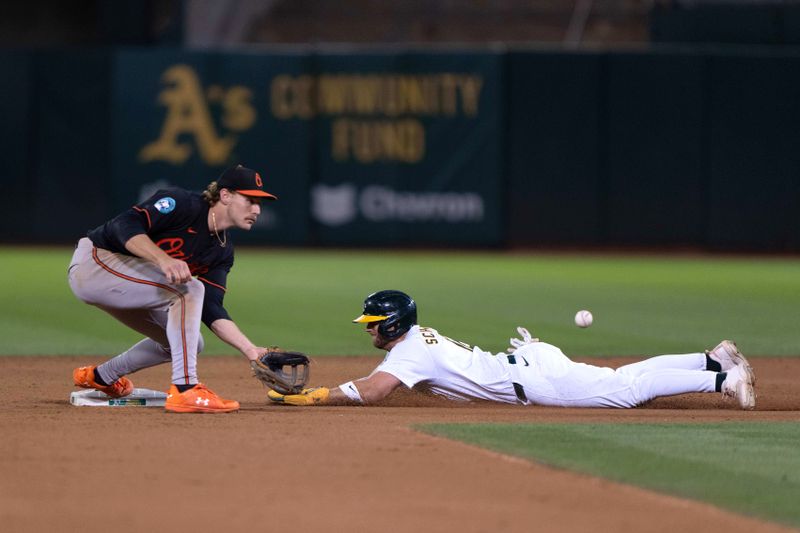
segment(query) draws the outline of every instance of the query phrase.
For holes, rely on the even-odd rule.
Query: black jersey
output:
[[[223,305],[227,276],[234,263],[233,243],[228,239],[224,248],[218,237],[208,226],[209,205],[200,194],[177,188],[159,190],[150,198],[126,211],[102,225],[88,232],[88,238],[99,248],[126,255],[132,255],[125,247],[126,241],[139,234],[147,234],[155,244],[172,257],[185,261],[193,274],[205,285],[205,292],[202,319],[207,326],[219,318],[230,318]],[[220,233],[219,237],[225,240],[225,236]]]

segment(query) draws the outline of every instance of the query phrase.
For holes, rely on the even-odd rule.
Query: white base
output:
[[[145,407],[164,407],[167,394],[161,391],[142,388],[134,388],[133,392],[129,395],[121,398],[112,398],[102,392],[93,389],[74,391],[70,394],[70,404],[77,406],[116,407],[134,406]]]

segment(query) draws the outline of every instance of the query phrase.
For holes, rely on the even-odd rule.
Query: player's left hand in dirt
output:
[[[517,349],[528,344],[530,344],[541,341],[540,339],[532,336],[532,335],[526,328],[522,327],[517,327],[518,332],[522,338],[510,338],[510,347],[506,350],[510,353],[513,353]]]
[[[330,390],[325,387],[303,389],[299,394],[292,394],[288,395],[282,394],[273,390],[268,391],[268,397],[272,402],[281,404],[301,406],[305,406],[325,403],[329,396]]]
[[[304,353],[296,351],[286,351],[276,347],[271,347],[257,359],[251,362],[251,366],[254,376],[269,388],[283,395],[300,394],[308,381],[310,360]]]

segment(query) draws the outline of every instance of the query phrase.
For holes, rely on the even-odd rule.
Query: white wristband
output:
[[[339,386],[339,389],[350,399],[358,403],[363,403],[363,400],[359,392],[354,383],[350,381]]]

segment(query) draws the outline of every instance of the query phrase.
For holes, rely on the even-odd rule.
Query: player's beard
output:
[[[373,345],[379,349],[383,349],[390,341],[382,336],[380,333],[376,333],[376,334],[373,338]]]

